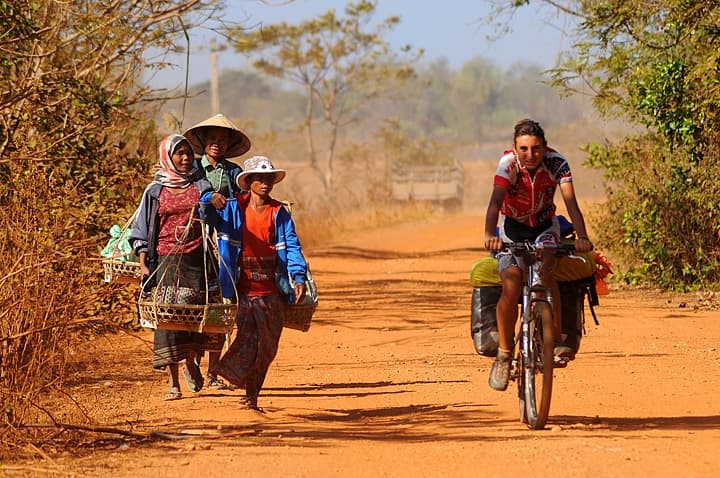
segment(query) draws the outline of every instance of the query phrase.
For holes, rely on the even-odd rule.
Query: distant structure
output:
[[[392,197],[397,200],[406,201],[425,201],[435,203],[449,209],[461,208],[463,204],[464,188],[464,173],[462,165],[455,159],[451,165],[424,165],[396,167],[392,168],[391,181]]]

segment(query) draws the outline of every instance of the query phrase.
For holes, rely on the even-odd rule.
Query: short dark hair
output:
[[[545,136],[544,130],[539,123],[529,118],[525,118],[516,123],[514,130],[513,142],[515,142],[516,138],[520,136],[535,136],[541,138],[543,145],[547,143]]]

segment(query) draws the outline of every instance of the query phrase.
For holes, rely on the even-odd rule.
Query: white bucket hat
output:
[[[228,148],[225,154],[228,158],[240,156],[248,151],[251,147],[251,142],[247,136],[223,114],[217,114],[193,126],[185,131],[183,135],[187,138],[196,154],[201,155],[205,154],[204,129],[211,127],[217,127],[224,128],[230,131],[229,142]]]
[[[237,182],[241,189],[248,191],[250,186],[247,182],[248,177],[253,174],[274,174],[274,183],[277,183],[283,180],[286,174],[286,171],[281,169],[275,169],[270,159],[265,156],[254,156],[246,160],[245,160],[242,173],[237,178]]]

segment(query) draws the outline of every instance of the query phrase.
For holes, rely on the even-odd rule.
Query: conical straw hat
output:
[[[209,127],[220,127],[230,130],[229,145],[225,155],[227,158],[240,156],[248,151],[251,147],[251,143],[248,137],[223,114],[217,114],[197,124],[185,131],[184,135],[190,143],[195,153],[201,155],[205,154],[205,149],[203,129]]]

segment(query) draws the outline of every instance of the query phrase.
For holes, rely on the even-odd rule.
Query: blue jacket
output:
[[[207,221],[217,229],[218,249],[221,260],[229,269],[226,274],[221,274],[220,283],[223,297],[230,298],[235,296],[234,284],[239,276],[238,261],[242,248],[242,230],[243,218],[241,201],[246,201],[250,194],[245,194],[227,201],[226,207],[220,212],[211,207],[207,208]],[[270,205],[273,209],[273,216],[275,228],[275,245],[278,271],[276,275],[276,284],[280,292],[288,297],[289,302],[294,302],[294,292],[290,283],[289,276],[295,282],[306,282],[307,263],[302,253],[301,245],[295,230],[295,226],[290,214],[280,201],[272,199]]]
[[[152,272],[157,264],[157,244],[159,229],[159,217],[158,213],[160,192],[164,186],[155,182],[151,182],[146,188],[144,192],[130,232],[129,242],[135,254],[138,255],[143,252],[147,253],[147,262]],[[192,185],[198,189],[200,196],[200,202],[209,202],[213,191],[212,185],[205,179],[198,179]]]

